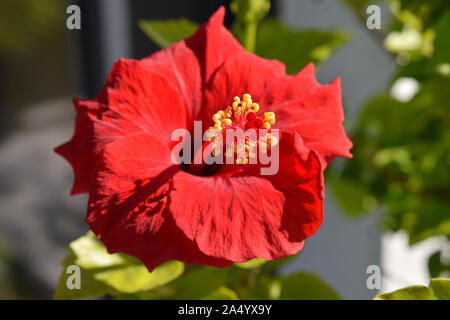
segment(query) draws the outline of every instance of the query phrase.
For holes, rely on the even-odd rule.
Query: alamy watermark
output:
[[[381,268],[377,265],[369,265],[366,270],[366,272],[369,276],[366,281],[367,288],[371,290],[375,289],[380,290],[381,288]]]
[[[381,11],[380,6],[376,5],[369,5],[366,10],[366,13],[370,16],[368,16],[366,21],[366,25],[369,30],[373,30],[375,29],[380,30],[381,28]]]
[[[66,25],[69,30],[80,30],[81,28],[81,10],[79,6],[75,5],[69,5],[66,10],[66,12],[68,16],[66,20]]]
[[[79,266],[77,265],[69,265],[66,269],[66,273],[70,275],[67,279],[66,281],[66,285],[67,289],[72,290],[80,290],[81,288],[81,270]]]

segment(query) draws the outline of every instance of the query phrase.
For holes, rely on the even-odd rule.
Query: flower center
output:
[[[219,155],[222,151],[222,147],[225,146],[225,158],[233,158],[235,164],[245,164],[252,163],[249,159],[256,159],[256,154],[258,147],[260,152],[267,153],[268,147],[276,145],[279,140],[269,132],[271,128],[275,123],[275,113],[271,112],[265,112],[261,118],[256,115],[260,109],[258,103],[253,102],[250,94],[246,93],[241,100],[237,95],[231,105],[226,108],[215,113],[212,117],[214,124],[208,129],[210,140],[214,147],[212,151],[213,156]],[[227,132],[238,130],[246,131],[241,141],[233,136],[232,141],[227,141]],[[217,139],[218,131],[223,139]],[[250,132],[254,134],[247,134]]]
[[[251,128],[260,129],[262,128],[269,129],[275,124],[275,114],[272,112],[265,112],[263,117],[257,117],[256,113],[259,111],[259,104],[253,102],[250,94],[247,93],[243,95],[242,101],[237,95],[234,99],[233,103],[224,110],[220,110],[213,115],[212,119],[214,123],[214,126],[210,128],[221,131],[228,129],[244,129],[246,130]]]

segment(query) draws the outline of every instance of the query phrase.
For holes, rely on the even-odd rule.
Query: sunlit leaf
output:
[[[218,289],[214,290],[201,299],[206,300],[238,300],[238,297],[236,293],[232,290],[226,287],[222,286],[221,285]]]
[[[76,299],[109,295],[122,299],[126,297],[130,294],[136,294],[142,291],[147,291],[165,285],[178,277],[183,273],[184,267],[183,263],[176,261],[169,261],[157,267],[150,273],[144,265],[136,258],[123,254],[118,253],[112,254],[107,253],[106,249],[100,241],[90,232],[84,236],[72,242],[69,246],[68,254],[63,262],[63,268],[55,294],[53,299]],[[71,275],[66,273],[67,267],[72,265],[76,265],[80,267],[81,275],[80,273],[81,289],[69,289],[67,285],[67,280]]]
[[[374,297],[374,300],[450,300],[450,279],[436,278],[432,279],[428,287],[418,285],[405,288],[401,289],[388,293],[381,294]]]
[[[109,254],[104,246],[92,232],[88,232],[85,236],[79,238],[70,243],[69,248],[75,258],[74,263],[78,265],[83,268],[89,269],[90,268],[95,268],[108,267],[126,264],[127,262],[127,256],[120,254]]]
[[[178,261],[170,261],[159,266],[150,273],[144,265],[131,265],[116,269],[108,270],[95,274],[94,278],[110,286],[120,293],[132,293],[154,289],[155,288],[166,284],[179,277],[183,272],[183,264]]]

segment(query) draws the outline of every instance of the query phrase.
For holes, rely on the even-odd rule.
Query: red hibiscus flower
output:
[[[74,99],[77,116],[74,136],[70,141],[55,150],[73,165],[75,180],[71,194],[90,193],[86,220],[92,230],[102,241],[110,253],[121,252],[136,256],[151,270],[163,262],[174,259],[190,263],[221,267],[255,258],[278,259],[297,253],[302,248],[304,240],[315,233],[323,220],[323,171],[329,161],[337,156],[350,157],[351,144],[342,127],[343,117],[339,79],[324,87],[316,82],[313,64],[309,65],[295,76],[286,75],[284,65],[277,61],[264,59],[246,51],[223,26],[224,8],[220,8],[194,35],[142,60],[120,60],[115,64],[104,88],[98,96],[91,100]],[[235,125],[261,127],[273,125],[279,129],[279,171],[274,175],[262,175],[251,165],[218,165],[212,170],[208,165],[198,171],[182,165],[175,165],[170,157],[173,145],[171,134],[175,129],[184,128],[192,131],[194,120],[203,121],[203,127]],[[248,92],[257,105],[247,96],[236,106],[225,109],[237,95],[241,97]],[[248,105],[239,122],[233,108],[242,106],[246,100]]]

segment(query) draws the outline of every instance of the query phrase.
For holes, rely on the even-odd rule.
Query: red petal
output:
[[[170,202],[170,193],[173,188],[172,181],[173,177],[178,171],[178,167],[170,167],[158,175],[143,181],[128,182],[115,173],[104,172],[98,179],[99,184],[89,198],[88,214],[86,221],[95,234],[100,238],[107,248],[109,253],[121,252],[132,255],[140,259],[147,267],[151,271],[159,265],[167,261],[175,259],[189,263],[211,265],[220,267],[229,266],[233,263],[224,259],[207,256],[200,251],[195,243],[184,235],[175,224],[172,217],[168,211],[168,206]]]
[[[196,242],[200,250],[207,255],[237,262],[246,261],[253,258],[261,258],[273,260],[297,253],[303,247],[303,241],[317,230],[323,219],[323,179],[320,161],[314,152],[310,152],[302,146],[300,137],[287,133],[280,138],[280,170],[275,176],[255,176],[245,173],[228,176],[200,177],[181,172],[174,177],[173,182],[174,190],[171,194],[170,210],[178,227],[182,230],[188,238]]]
[[[311,149],[317,151],[324,166],[329,163],[332,159],[339,156],[348,157],[353,157],[349,151],[353,145],[348,138],[342,125],[344,118],[343,109],[341,99],[341,89],[339,77],[331,83],[323,86],[316,82],[313,63],[309,65],[295,76],[287,76],[283,81],[266,91],[271,92],[272,98],[265,100],[270,102],[270,109],[276,113],[277,120],[276,127],[283,129],[296,131],[300,134],[306,147]]]
[[[209,80],[211,76],[223,62],[234,55],[246,51],[227,29],[223,26],[223,22],[225,13],[225,9],[222,5],[210,18],[209,21],[201,26],[194,35],[187,39],[186,42],[187,46],[191,48],[196,55],[201,64],[203,83],[205,84]]]
[[[168,47],[167,49],[159,51],[149,57],[142,60],[142,64],[153,73],[163,75],[167,81],[167,85],[172,86],[180,98],[183,107],[186,111],[188,118],[187,120],[189,124],[197,117],[200,111],[202,99],[201,90],[201,71],[199,63],[193,51],[187,46],[184,40]],[[177,112],[177,106],[166,106],[168,111],[173,112]]]
[[[108,143],[119,137],[136,134],[145,133],[151,137],[157,137],[165,143],[169,143],[172,131],[177,128],[184,128],[192,124],[192,120],[199,111],[201,103],[201,89],[200,71],[196,57],[184,42],[180,42],[141,61],[120,59],[114,66],[106,84],[101,93],[93,100],[82,101],[78,99],[74,99],[77,115],[75,133],[72,140],[54,150],[64,157],[72,164],[75,174],[75,178],[72,194],[87,192],[92,171],[95,169],[94,154],[94,147],[100,151]]]
[[[89,118],[89,113],[92,112],[96,113],[99,107],[98,104],[88,101],[82,101],[74,97],[73,102],[77,113],[76,117],[75,132],[70,141],[56,148],[54,151],[64,157],[71,165],[74,172],[74,181],[71,193],[73,195],[88,192],[88,187],[90,178],[90,174],[94,160],[93,147],[94,149],[93,135],[94,137],[92,121]]]

